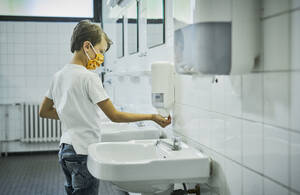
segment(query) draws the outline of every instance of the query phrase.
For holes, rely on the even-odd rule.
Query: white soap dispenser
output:
[[[156,62],[152,63],[151,67],[152,85],[152,105],[157,109],[158,113],[167,118],[174,104],[174,65],[169,62],[165,62],[161,61],[163,62]]]

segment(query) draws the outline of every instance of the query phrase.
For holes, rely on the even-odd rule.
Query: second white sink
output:
[[[123,141],[138,140],[151,139],[155,139],[159,138],[161,134],[161,130],[157,129],[153,127],[139,127],[131,125],[126,124],[110,123],[108,124],[103,124],[101,130],[101,141],[104,142],[114,142]]]

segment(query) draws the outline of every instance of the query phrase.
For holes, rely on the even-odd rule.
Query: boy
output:
[[[99,142],[101,125],[99,111],[100,108],[110,120],[114,122],[132,122],[144,120],[152,120],[164,128],[171,123],[171,118],[166,119],[159,115],[155,114],[138,114],[122,112],[116,110],[104,89],[101,81],[97,74],[89,70],[100,66],[104,59],[103,55],[109,48],[112,43],[111,41],[98,25],[94,24],[87,20],[83,20],[77,24],[73,31],[71,42],[71,52],[74,53],[70,63],[66,65],[59,71],[54,76],[49,89],[42,103],[40,110],[40,116],[46,118],[61,120],[62,124],[62,135],[60,143],[59,160],[66,178],[65,188],[68,195],[73,194],[95,195],[98,194],[98,189],[99,181],[90,174],[87,169],[87,149],[90,144]]]

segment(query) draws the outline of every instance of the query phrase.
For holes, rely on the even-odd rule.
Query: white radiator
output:
[[[61,122],[57,120],[48,119],[42,118],[39,117],[39,105],[37,104],[24,104],[23,106],[24,122],[24,132],[22,140],[22,142],[32,143],[33,141],[34,143],[41,142],[56,142],[60,140],[61,134]]]

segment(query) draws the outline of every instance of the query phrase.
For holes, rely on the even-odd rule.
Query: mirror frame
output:
[[[136,37],[137,41],[137,47],[136,51],[135,51],[131,53],[129,51],[129,45],[128,46],[128,54],[131,55],[135,54],[139,52],[139,18],[140,20],[139,12],[140,4],[139,0],[135,0],[136,2],[136,11],[137,15],[136,19],[137,29],[137,33],[136,31],[137,35]],[[131,22],[130,18],[127,18],[127,24],[131,23]],[[127,36],[129,37],[129,33],[127,29]],[[128,40],[127,43],[128,45],[129,43],[129,42]],[[127,25],[128,27],[129,27],[129,25]],[[126,28],[128,29],[130,28],[128,28]]]
[[[165,7],[166,5],[165,0],[162,0],[162,5],[163,5],[162,9],[163,13],[163,42],[156,45],[150,46],[149,48],[148,44],[148,40],[147,43],[147,45],[146,43],[148,49],[151,49],[165,44],[166,43],[165,38],[165,31],[166,27],[165,26],[166,22],[165,13]],[[147,25],[148,25],[148,18],[146,18],[147,22],[146,20],[146,24]],[[148,38],[148,30],[147,32],[147,40]],[[146,26],[146,30],[147,28],[147,26]],[[148,1],[150,0],[146,0]]]

